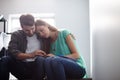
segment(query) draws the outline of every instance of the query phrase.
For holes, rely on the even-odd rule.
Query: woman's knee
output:
[[[57,57],[53,57],[52,60],[53,62],[57,62],[61,61],[61,58],[56,56]]]
[[[48,57],[46,58],[45,59],[45,64],[49,64],[51,62],[52,58],[53,57]]]
[[[51,61],[51,63],[52,67],[57,68],[55,67],[60,67],[62,64],[59,58],[53,58]]]
[[[81,77],[83,78],[86,74],[86,70],[84,68],[81,72]]]
[[[49,57],[45,58],[45,61],[47,62],[51,61],[53,57]]]

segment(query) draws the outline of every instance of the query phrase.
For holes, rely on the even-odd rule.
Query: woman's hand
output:
[[[47,56],[51,57],[56,56],[54,54],[50,53],[45,56]]]

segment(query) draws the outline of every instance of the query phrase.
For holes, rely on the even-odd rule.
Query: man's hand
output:
[[[47,54],[43,51],[41,50],[37,50],[32,53],[32,54],[34,57],[37,56],[45,56]]]

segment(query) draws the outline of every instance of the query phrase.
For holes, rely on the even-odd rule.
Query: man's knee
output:
[[[42,64],[45,60],[45,58],[40,56],[38,56],[37,58],[36,56],[35,62],[38,62],[39,63],[40,61]]]
[[[0,79],[8,80],[9,79],[9,75],[8,64],[8,58],[6,57],[2,57],[2,59],[0,61]]]
[[[2,57],[1,60],[3,62],[8,62],[10,58],[9,56],[4,56],[6,57]]]

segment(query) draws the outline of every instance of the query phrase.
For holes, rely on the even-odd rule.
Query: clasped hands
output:
[[[48,54],[45,52],[41,50],[36,50],[32,53],[30,53],[34,56],[33,57],[39,56],[48,57],[52,56],[51,57],[55,55],[51,53]]]

